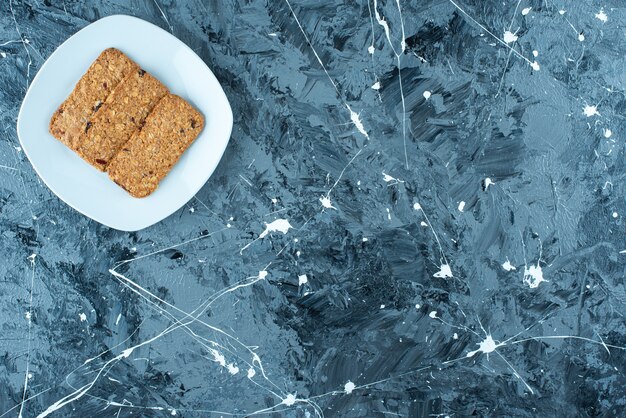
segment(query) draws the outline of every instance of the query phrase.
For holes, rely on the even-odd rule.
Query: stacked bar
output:
[[[77,150],[78,141],[83,130],[93,114],[98,110],[118,84],[129,74],[138,69],[138,66],[119,50],[111,48],[102,52],[85,74],[78,82],[69,97],[64,101],[53,115],[50,124],[50,133],[73,150]]]
[[[111,179],[123,188],[134,197],[145,197],[152,193],[178,160],[182,154],[203,129],[204,121],[201,114],[182,98],[169,94],[159,101],[140,131],[136,132],[133,136],[114,157],[108,166],[108,173]]]
[[[99,170],[109,172],[109,177],[134,197],[146,197],[156,190],[160,182],[169,172],[184,152],[200,133],[204,125],[204,117],[183,99],[170,93],[161,82],[142,69],[119,50],[111,48],[102,52],[79,81],[70,95],[52,116],[50,123],[50,133]]]
[[[78,150],[79,155],[99,170],[104,171],[111,160],[141,125],[157,103],[168,93],[168,89],[155,78],[143,70],[139,69],[127,75],[127,76],[110,95],[100,109],[85,126],[78,143]]]

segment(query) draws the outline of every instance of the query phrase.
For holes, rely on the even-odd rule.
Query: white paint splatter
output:
[[[537,288],[541,282],[549,282],[546,280],[544,280],[543,274],[541,266],[537,262],[537,265],[531,265],[529,269],[526,265],[524,268],[523,282],[531,288]]]
[[[446,263],[440,265],[440,270],[434,274],[434,277],[441,278],[452,278],[453,276],[450,266]]]
[[[507,44],[517,41],[518,37],[518,36],[508,30],[504,32],[503,39]]]
[[[429,313],[429,317],[433,319],[437,318],[437,311],[432,311]]]
[[[426,90],[426,91],[423,92],[423,96],[427,101],[431,96],[431,92]]]
[[[233,375],[237,374],[239,372],[239,368],[235,365],[231,363],[227,365],[227,368],[230,374]]]
[[[380,81],[379,83],[378,81],[372,85],[371,88],[375,90],[379,90],[381,87]]]
[[[496,344],[491,335],[487,335],[485,339],[476,345],[479,345],[479,349],[467,353],[466,357],[471,357],[480,352],[487,354],[495,351],[499,347],[505,344],[502,343],[500,344]]]
[[[595,105],[585,105],[585,106],[583,109],[583,114],[588,117],[596,116],[597,114],[598,116],[600,115]]]
[[[502,264],[502,268],[507,271],[512,271],[516,270],[516,267],[512,265],[508,259],[508,257],[505,262]]]
[[[306,274],[305,274],[298,276],[298,285],[301,286],[307,283],[308,283],[308,278]]]
[[[464,211],[465,203],[464,201],[461,201],[458,206],[458,210],[461,212],[463,212]]]
[[[79,316],[81,322],[85,322],[87,319],[87,317],[85,313],[80,313]]]
[[[401,54],[404,53],[406,47],[405,36],[405,31],[402,17],[402,13],[399,0],[396,0],[396,2],[400,16],[400,24],[402,33],[401,40],[401,51],[399,54],[394,47],[391,39],[389,26],[383,17],[379,14],[377,0],[374,0],[373,5],[376,20],[383,28],[388,42],[396,58],[397,64],[400,95],[402,107],[402,125],[403,139],[405,163],[405,168],[409,168],[408,156],[406,144],[406,108],[405,97],[403,91],[401,64]]]
[[[214,361],[221,365],[222,367],[226,367],[226,361],[224,356],[216,350],[212,349],[209,351],[212,353]]]
[[[377,5],[377,1],[375,0],[374,5],[375,17],[379,25],[383,27],[386,37],[395,54],[397,55],[392,43],[391,44],[390,30],[388,25],[384,18],[379,14]]]
[[[331,200],[330,200],[329,196],[322,196],[319,200],[324,208],[331,209],[336,209],[332,204]]]
[[[525,16],[529,14],[529,13],[532,9],[532,7],[526,7],[528,8],[524,8],[521,13]]]
[[[383,172],[382,175],[383,173],[383,179],[385,182],[389,182],[395,180],[395,178]]]
[[[349,381],[344,385],[344,390],[346,394],[351,394],[355,388],[355,384],[353,382]]]
[[[296,396],[293,394],[287,394],[286,398],[284,400],[283,398],[282,404],[286,405],[287,406],[291,406],[295,404],[296,400]]]
[[[243,254],[244,249],[245,250],[257,241],[266,237],[269,233],[278,231],[286,234],[290,228],[294,228],[290,224],[288,220],[284,219],[278,219],[270,223],[266,223],[266,228],[259,236],[259,237],[244,246],[240,250],[240,254]],[[230,220],[234,219],[231,216]]]
[[[604,128],[604,137],[606,138],[610,138],[612,136],[612,132],[611,129],[606,128],[605,130]]]
[[[358,114],[352,110],[350,106],[346,104],[346,106],[350,113],[351,119],[351,120],[357,129],[362,134],[368,139],[369,139],[369,137],[360,118],[359,114]]]
[[[404,181],[400,180],[389,175],[384,172],[382,172],[383,178],[384,181],[388,183],[392,181],[398,182],[400,183],[404,183]]]
[[[608,17],[602,8],[596,15],[595,13],[595,17],[605,23],[608,21]]]
[[[284,219],[278,219],[268,224],[266,222],[266,229],[260,234],[259,238],[263,238],[272,232],[281,232],[286,235],[289,229],[294,228],[290,224],[288,220]]]

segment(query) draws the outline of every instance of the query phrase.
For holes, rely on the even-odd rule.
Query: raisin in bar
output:
[[[175,95],[167,94],[156,106],[152,112],[146,119],[145,124],[141,130],[134,135],[113,159],[107,169],[110,178],[134,197],[146,197],[156,190],[160,181],[166,176],[184,152],[200,133],[204,125],[204,119],[202,115],[183,99]]]
[[[118,49],[110,48],[103,51],[77,83],[70,95],[59,107],[52,116],[49,127],[49,132],[56,138],[72,149],[76,151],[79,138],[84,129],[85,125],[93,114],[97,111],[113,90],[129,73],[137,69],[137,65]]]
[[[158,80],[142,69],[139,69],[130,73],[114,90],[92,120],[83,125],[83,131],[78,148],[79,155],[99,170],[104,171],[110,161],[143,123],[146,117],[163,96],[168,93],[167,88]]]

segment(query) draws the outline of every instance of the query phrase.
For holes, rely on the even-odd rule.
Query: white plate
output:
[[[17,131],[22,147],[39,176],[57,196],[79,212],[109,227],[126,231],[135,231],[149,226],[172,214],[196,194],[217,167],[230,138],[233,118],[228,100],[213,73],[193,51],[178,39],[160,28],[135,17],[116,15],[98,20],[78,32],[61,45],[45,62],[32,82],[22,104],[17,123]],[[118,48],[168,87],[172,93],[179,95],[194,105],[205,117],[205,128],[152,195],[141,199],[133,198],[109,179],[107,175],[96,170],[50,134],[48,130],[49,121],[54,111],[70,93],[75,84],[101,52],[108,47]]]

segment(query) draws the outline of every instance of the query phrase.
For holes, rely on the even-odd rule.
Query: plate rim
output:
[[[232,134],[233,122],[233,113],[227,96],[214,73],[199,55],[184,42],[160,27],[143,19],[134,16],[122,14],[114,14],[99,19],[87,25],[69,37],[60,44],[56,48],[44,62],[30,82],[21,104],[17,119],[16,130],[19,142],[32,167],[37,175],[54,195],[66,204],[84,216],[112,229],[128,232],[135,232],[149,227],[167,218],[177,211],[193,198],[206,183],[216,170],[228,146]],[[219,94],[223,95],[224,106],[222,117],[226,116],[228,137],[223,141],[223,145],[215,150],[219,157],[215,166],[207,172],[206,177],[193,192],[189,198],[182,199],[180,205],[174,205],[175,207],[163,216],[158,216],[154,219],[149,219],[145,222],[136,222],[132,225],[122,221],[118,223],[103,219],[99,214],[87,214],[73,202],[66,200],[61,191],[57,190],[55,186],[51,185],[33,161],[28,151],[29,145],[25,146],[23,138],[23,110],[27,103],[33,87],[49,63],[61,48],[72,39],[78,36],[83,32],[95,25],[100,25],[106,21],[119,19],[132,21],[136,23],[149,25],[152,29],[173,39],[195,56],[213,78],[219,88]]]

